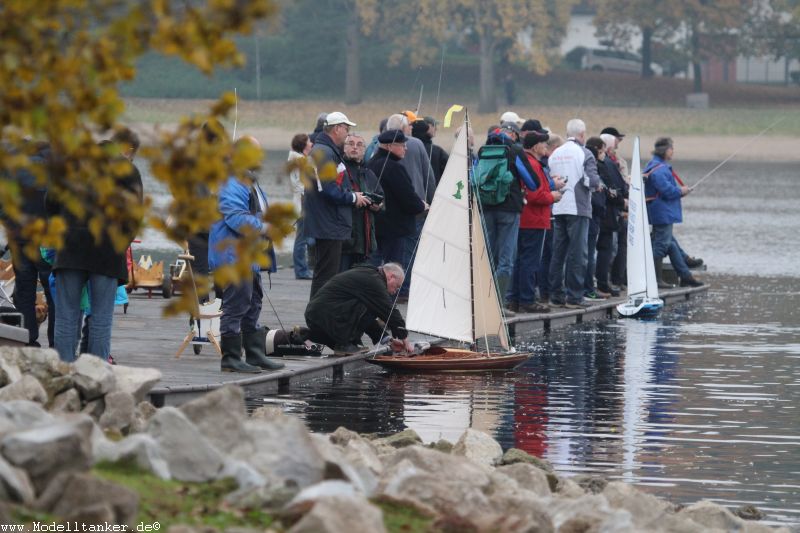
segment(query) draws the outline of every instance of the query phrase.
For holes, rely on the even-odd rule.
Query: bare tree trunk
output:
[[[641,77],[644,79],[652,78],[654,73],[651,67],[652,59],[652,43],[653,29],[649,27],[642,28],[642,64]]]
[[[691,41],[692,53],[693,77],[693,89],[695,93],[701,93],[703,89],[702,84],[702,70],[700,60],[700,37],[698,28],[695,25],[692,29]]]
[[[480,36],[480,91],[478,113],[494,113],[497,109],[496,105],[494,67],[494,51],[493,40],[491,36],[484,34],[491,30],[486,30]]]
[[[346,44],[345,101],[346,104],[357,104],[361,102],[360,55],[359,36],[358,17],[350,17],[346,30]]]
[[[254,36],[255,54],[255,67],[256,89],[256,95],[257,101],[261,101],[261,71],[259,43],[259,38],[258,31],[255,31],[253,35]]]

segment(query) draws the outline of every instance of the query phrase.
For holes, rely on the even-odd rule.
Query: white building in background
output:
[[[800,72],[800,63],[797,59],[787,60],[783,58],[775,59],[771,57],[752,57],[740,56],[734,61],[727,62],[717,59],[708,62],[704,69],[704,76],[707,81],[727,82],[783,84],[792,82],[791,72]],[[595,48],[606,48],[595,34],[594,15],[581,13],[572,15],[560,48],[561,54],[565,55],[576,47]],[[631,40],[623,49],[638,53],[641,46],[641,33],[633,31]],[[687,67],[687,76],[691,79],[692,69]]]

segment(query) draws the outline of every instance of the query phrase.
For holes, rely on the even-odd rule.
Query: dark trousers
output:
[[[621,221],[621,227],[617,234],[617,250],[611,268],[611,282],[615,285],[627,285],[627,219]]]
[[[38,345],[39,325],[36,319],[35,305],[37,288],[37,281],[40,281],[43,287],[48,308],[48,324],[47,328],[48,346],[53,348],[54,342],[55,308],[50,291],[49,277],[51,270],[51,266],[41,259],[34,261],[30,259],[22,252],[20,246],[20,251],[13,261],[15,276],[14,305],[24,318],[25,327],[29,332],[29,345]]]
[[[549,275],[549,271],[552,254],[553,233],[552,229],[548,229],[545,234],[541,260],[539,270],[537,274],[537,287],[539,291],[539,295],[542,300],[546,302],[549,298],[550,294]]]
[[[351,339],[346,339],[347,333],[342,331],[328,331],[318,325],[311,322],[307,324],[309,328],[308,338],[313,342],[323,344],[333,349],[338,346],[351,343],[360,344],[362,336],[366,333],[376,345],[380,340],[380,335],[383,330],[382,326],[374,315],[367,313],[358,320],[357,330]]]
[[[589,224],[587,243],[587,266],[584,281],[584,287],[587,294],[593,292],[595,289],[595,281],[597,242],[600,229],[598,222],[595,218],[591,218]]]
[[[568,303],[579,303],[583,301],[584,289],[584,279],[586,271],[589,218],[575,215],[556,215],[553,230],[553,251],[549,276],[551,293],[550,300],[556,302],[562,302],[565,297]]]
[[[220,324],[220,336],[237,335],[243,332],[252,332],[258,328],[258,321],[262,306],[263,292],[260,272],[253,272],[251,280],[243,280],[239,284],[226,286],[223,291]]]
[[[535,300],[536,279],[538,274],[546,229],[519,229],[517,252],[512,279],[512,284],[504,298],[509,302],[517,302],[522,305],[531,305]]]
[[[615,251],[615,240],[616,232],[612,230],[601,229],[597,242],[596,272],[597,288],[605,292],[610,288],[610,282],[609,275]]]
[[[316,239],[316,261],[314,269],[309,299],[313,297],[325,284],[329,280],[338,273],[341,265],[341,258],[343,241],[339,240],[323,239]]]
[[[407,260],[406,249],[408,237],[382,237],[378,239],[378,248],[384,263],[394,262],[399,264],[405,269]]]

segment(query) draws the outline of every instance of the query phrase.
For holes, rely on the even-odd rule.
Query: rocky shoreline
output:
[[[706,501],[679,507],[626,484],[589,476],[562,477],[546,462],[514,448],[505,452],[491,436],[468,428],[456,443],[441,441],[424,445],[411,429],[382,439],[360,434],[342,428],[328,435],[310,433],[302,421],[273,408],[260,408],[248,417],[241,388],[226,386],[181,406],[156,409],[143,398],[160,377],[158,370],[109,365],[98,358],[84,355],[74,364],[62,363],[53,350],[0,347],[0,513],[3,523],[23,523],[29,531],[99,531],[84,526],[105,524],[105,531],[147,530],[141,520],[148,495],[102,477],[100,470],[118,465],[156,481],[206,485],[230,479],[230,486],[214,505],[239,518],[237,527],[211,527],[200,523],[170,523],[170,533],[219,530],[241,533],[245,531],[333,532],[432,531],[522,532],[740,531],[744,532],[791,531],[786,527],[772,528],[756,521],[765,515],[750,506],[736,512]],[[419,518],[419,528],[394,527],[383,510],[401,509]]]

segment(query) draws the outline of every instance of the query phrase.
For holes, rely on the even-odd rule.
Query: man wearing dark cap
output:
[[[674,171],[670,163],[674,153],[673,140],[664,136],[656,141],[651,161],[647,164],[642,173],[645,178],[645,192],[649,221],[652,226],[652,238],[653,256],[659,288],[671,288],[662,280],[663,258],[669,255],[672,265],[679,277],[681,286],[697,287],[704,284],[692,276],[676,241],[673,236],[673,224],[682,222],[682,213],[681,198],[689,194],[691,190]]]
[[[617,154],[616,150],[618,150],[626,134],[620,132],[617,128],[610,126],[605,128],[601,132],[601,134],[609,134],[614,136],[617,140],[614,154],[612,160],[617,164],[624,179],[629,183],[630,181],[630,176],[627,163],[624,158]]]
[[[426,210],[427,204],[417,195],[407,171],[400,162],[405,157],[407,137],[401,129],[388,129],[378,136],[379,148],[368,164],[369,169],[378,176],[385,195],[385,211],[376,213],[375,219],[378,250],[384,262],[397,262],[405,268],[409,259],[405,251],[405,240],[416,233],[416,216]]]

